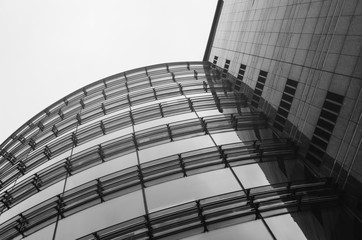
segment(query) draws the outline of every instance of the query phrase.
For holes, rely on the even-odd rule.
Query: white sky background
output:
[[[90,83],[114,74],[135,68],[165,62],[202,60],[216,7],[217,0],[31,0],[0,0],[0,144],[24,123],[38,113],[56,101],[68,94]]]

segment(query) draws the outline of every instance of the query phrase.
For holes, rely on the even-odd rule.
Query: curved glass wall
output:
[[[207,62],[180,62],[149,66],[125,72],[100,80],[70,94],[42,111],[22,126],[0,146],[0,184],[0,239],[182,239],[217,239],[226,232],[231,240],[239,235],[254,239],[274,239],[278,236],[291,236],[275,228],[275,224],[282,223],[299,230],[299,238],[306,237],[299,225],[294,222],[300,212],[313,218],[311,211],[315,206],[335,206],[338,201],[338,195],[330,179],[305,177],[303,167],[298,158],[296,145],[288,139],[278,138],[268,124],[268,120],[263,113],[251,111],[245,98],[235,94],[229,89],[226,79]]]

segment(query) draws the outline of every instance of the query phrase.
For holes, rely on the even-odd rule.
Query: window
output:
[[[267,72],[261,70],[259,74],[259,75],[256,86],[254,90],[254,91],[252,99],[251,104],[253,107],[257,108],[260,100],[265,83],[267,75]]]
[[[246,68],[246,65],[242,64],[241,63],[239,70],[237,78],[238,79],[235,84],[235,90],[240,91],[241,87],[241,83],[243,80]]]
[[[214,56],[214,60],[213,61],[212,66],[214,69],[216,65],[218,60],[218,56]]]
[[[284,129],[285,125],[291,106],[296,90],[298,83],[299,82],[289,79],[287,79],[287,80],[281,100],[277,112],[277,114],[274,120],[273,127],[278,130],[282,132]]]
[[[226,76],[226,75],[228,72],[230,65],[230,60],[226,59],[226,60],[223,71],[222,76],[224,79]]]
[[[344,96],[330,92],[328,92],[324,103],[314,132],[312,137],[308,151],[306,157],[310,161],[317,166],[319,166],[324,156],[325,150],[326,150],[336,122],[340,110],[343,102]]]

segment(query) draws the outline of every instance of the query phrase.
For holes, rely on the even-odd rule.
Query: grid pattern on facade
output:
[[[124,127],[132,123],[131,119],[122,115],[118,117],[114,116],[110,118],[106,117],[119,111],[123,111],[135,106],[152,101],[209,91],[206,78],[202,64],[192,65],[192,70],[189,63],[181,66],[170,64],[161,69],[158,65],[136,74],[126,74],[94,83],[71,95],[64,98],[35,117],[19,130],[13,136],[3,143],[0,153],[1,175],[1,187],[5,187],[16,179],[19,173],[22,175],[40,164],[64,152],[72,146],[77,146],[83,141],[88,141],[100,134],[114,131],[120,127]],[[201,109],[204,104],[211,105],[207,96],[196,97],[187,101],[186,105]],[[161,103],[158,107],[164,115],[168,116],[172,115],[172,108],[176,108],[182,102],[171,103]],[[88,127],[89,131],[85,128],[77,133],[73,131],[77,126],[81,128],[92,122]],[[199,70],[198,81],[194,81],[195,77],[194,70]],[[98,123],[92,123],[96,119],[105,116],[103,120]],[[94,136],[90,138],[85,137],[89,134]],[[17,171],[18,165],[22,167]]]
[[[124,237],[131,235],[133,239],[143,239],[148,237],[155,238],[159,238],[171,236],[177,237],[186,232],[201,233],[231,225],[245,222],[251,219],[262,219],[266,217],[270,217],[277,213],[280,207],[288,207],[291,212],[297,212],[303,209],[310,209],[310,202],[316,203],[321,202],[327,206],[335,206],[336,196],[327,194],[330,190],[328,186],[328,180],[321,179],[313,183],[284,183],[267,187],[263,187],[251,189],[247,189],[247,195],[242,191],[235,192],[203,199],[200,199],[177,206],[171,208],[166,210],[160,211],[106,228],[83,237],[78,240],[87,240],[108,239],[113,236]],[[275,197],[275,188],[281,195]],[[276,202],[283,203],[282,205],[276,206]],[[318,198],[314,194],[319,194]]]
[[[142,186],[149,187],[167,181],[202,173],[207,171],[239,166],[245,164],[258,163],[253,160],[257,159],[261,162],[276,161],[276,156],[284,156],[285,160],[295,160],[296,150],[294,144],[286,139],[265,139],[261,141],[254,141],[211,147],[190,152],[181,153],[128,168],[97,179],[65,192],[63,195],[59,195],[47,200],[0,225],[0,236],[5,239],[16,236],[20,233],[25,236],[55,221],[59,210],[63,218],[96,204],[139,190]],[[133,144],[130,138],[122,142],[116,139],[104,144],[101,148],[92,148],[45,170],[24,182],[3,198],[2,210],[8,209],[14,206],[19,202],[65,178],[67,174],[72,175],[91,167],[111,160],[127,153]],[[274,195],[274,191],[283,189],[291,194],[298,189],[305,191],[309,190],[314,191],[321,190],[325,193],[324,197],[318,197],[317,201],[336,200],[336,194],[329,195],[327,194],[331,189],[325,178],[311,182],[304,186],[305,182],[287,182],[274,186],[252,189],[246,189],[247,199],[254,199],[261,194],[267,196]],[[291,200],[293,204],[307,205],[311,199],[306,195],[302,204],[302,196],[298,196],[299,202],[295,199]],[[15,226],[22,219],[26,219],[28,223],[24,224],[21,231]],[[116,146],[123,145],[130,141],[129,146],[122,149]],[[270,204],[271,211],[274,199]],[[288,204],[279,206],[285,208]],[[247,214],[253,214],[252,210]],[[44,215],[45,209],[48,214]],[[261,199],[257,201],[263,202]]]
[[[61,239],[64,234],[71,234],[71,239],[106,239],[114,237],[154,238],[188,236],[246,222],[253,222],[257,218],[270,237],[275,235],[264,218],[272,218],[289,213],[308,212],[315,206],[336,206],[338,193],[328,178],[317,178],[308,180],[303,176],[295,177],[290,169],[298,168],[297,146],[287,138],[273,138],[264,113],[251,111],[246,105],[246,99],[235,96],[221,77],[222,69],[213,69],[208,62],[186,62],[145,67],[116,75],[78,90],[45,110],[13,135],[12,139],[3,144],[1,163],[4,168],[0,193],[0,239],[10,239],[47,234],[47,226],[55,228],[47,238]],[[117,208],[122,205],[118,202],[136,195],[138,204],[132,216],[102,227],[96,227],[100,231],[78,229],[64,232],[63,226],[86,214],[109,204]],[[171,206],[157,206],[158,202],[169,197],[161,194],[162,199],[155,199],[151,193],[169,184],[181,183],[194,180],[197,192],[205,192],[193,201],[178,200]],[[243,179],[246,169],[257,171],[262,181],[256,184],[250,179]],[[153,150],[184,143],[186,151],[174,147],[170,153]],[[221,187],[201,185],[210,184],[211,178],[228,182]],[[98,224],[103,221],[86,219],[87,224]],[[197,147],[203,144],[197,138],[208,143],[203,147]],[[177,190],[193,188],[192,184]],[[146,157],[151,152],[159,157]],[[193,141],[197,148],[186,144]],[[227,178],[217,179],[220,173]],[[208,181],[197,181],[207,176]],[[101,169],[107,173],[94,173]],[[265,170],[265,175],[259,173]]]
[[[361,154],[360,133],[359,135],[361,112],[361,83],[362,45],[360,40],[362,36],[362,1],[334,0],[328,1],[318,0],[298,1],[300,0],[280,1],[259,0],[255,1],[233,0],[224,0],[223,7],[210,56],[218,55],[219,59],[233,59],[231,69],[237,68],[240,63],[248,65],[248,70],[244,80],[245,86],[242,90],[250,99],[256,83],[256,73],[262,69],[269,72],[268,80],[266,89],[268,93],[263,96],[264,104],[259,106],[272,120],[275,116],[284,86],[279,82],[285,82],[288,78],[298,81],[298,90],[294,97],[293,104],[288,115],[288,124],[285,128],[284,133],[301,143],[303,155],[308,151],[308,147],[313,136],[320,112],[322,111],[324,99],[328,91],[344,96],[344,102],[325,152],[326,156],[320,165],[310,165],[316,173],[325,170],[331,174],[337,176],[340,183],[346,180],[342,185],[353,188],[351,191],[353,199],[357,189],[361,189],[362,177],[362,165],[357,163]],[[358,198],[362,197],[362,192],[358,192]],[[236,78],[238,72],[231,72]],[[357,219],[361,219],[360,213]]]

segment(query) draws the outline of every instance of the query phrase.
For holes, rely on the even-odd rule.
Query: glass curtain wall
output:
[[[100,80],[70,94],[52,105],[28,121],[1,145],[0,239],[209,239],[219,239],[222,235],[234,240],[243,235],[250,239],[307,239],[313,232],[325,237],[323,228],[311,212],[316,207],[324,206],[333,208],[337,204],[338,194],[328,178],[310,178],[303,174],[304,168],[298,158],[297,147],[292,141],[275,136],[264,113],[250,110],[248,99],[231,91],[232,82],[229,75],[214,67],[208,62],[180,62],[149,66],[125,72]],[[279,223],[287,227],[278,229]],[[305,228],[312,228],[306,233]]]

